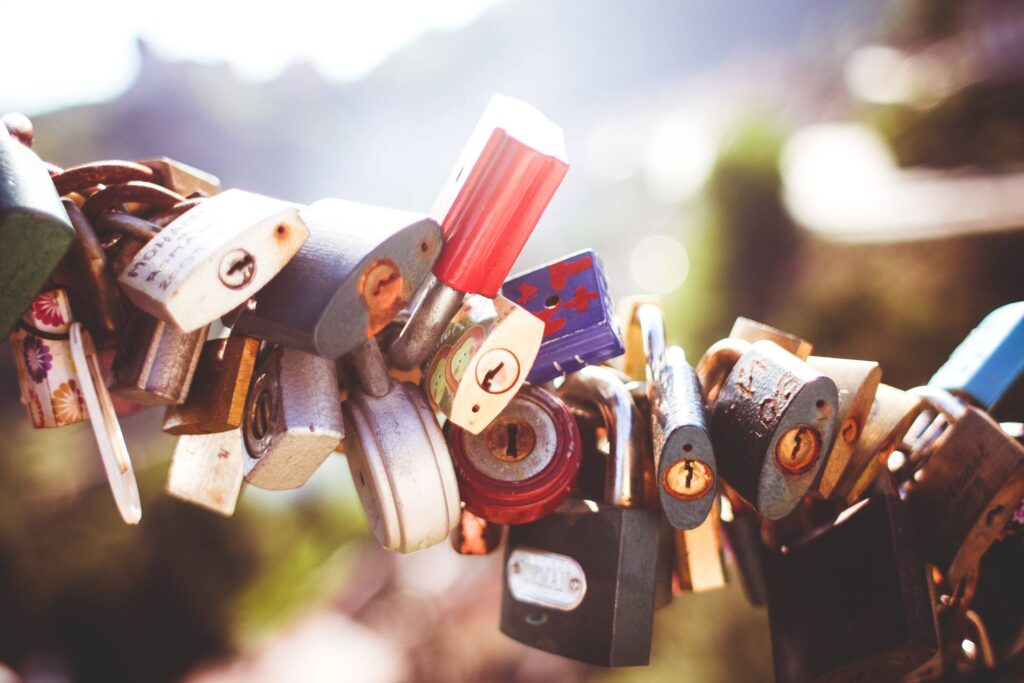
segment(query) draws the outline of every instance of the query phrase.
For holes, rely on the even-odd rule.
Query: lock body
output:
[[[160,184],[174,192],[186,197],[197,194],[203,196],[212,196],[221,192],[221,182],[216,176],[181,162],[165,157],[140,160],[140,164],[153,170],[157,180]]]
[[[927,664],[939,650],[933,596],[927,578],[926,565],[913,531],[911,516],[897,496],[886,494],[871,498],[829,529],[789,548],[788,553],[769,553],[766,557],[769,613],[776,681],[897,680]]]
[[[203,346],[187,399],[179,406],[170,406],[165,413],[163,428],[165,432],[178,435],[193,434],[209,434],[234,430],[242,425],[245,404],[260,344],[256,338],[241,336],[233,336],[226,338],[207,341]]]
[[[801,360],[808,360],[813,349],[812,343],[792,334],[764,323],[740,316],[737,318],[728,336],[732,339],[738,339],[752,343],[761,340],[770,340],[784,350],[792,354]]]
[[[837,434],[817,480],[810,491],[821,498],[828,498],[849,466],[870,414],[882,373],[877,362],[811,356],[807,359],[808,366],[834,380],[838,390]]]
[[[19,325],[11,334],[9,339],[18,376],[21,399],[35,428],[57,427],[87,420],[88,413],[71,353],[69,333],[73,319],[67,296],[62,288],[39,293],[31,302]]]
[[[653,450],[657,459],[657,486],[661,507],[672,526],[679,529],[695,529],[703,523],[711,510],[717,491],[717,466],[708,428],[703,396],[696,374],[679,347],[671,347],[664,352],[664,360],[653,367],[648,389],[651,412]]]
[[[267,489],[289,489],[301,487],[339,444],[344,434],[336,371],[333,361],[285,347],[279,347],[270,353],[256,370],[245,406],[243,433],[247,456],[244,460],[245,480],[254,486]]]
[[[673,533],[674,565],[677,591],[682,592],[704,592],[725,587],[727,580],[723,554],[718,508],[717,504],[712,507],[710,514],[696,528],[685,530],[676,529]]]
[[[649,659],[656,584],[655,559],[658,555],[659,517],[657,511],[569,499],[562,509],[533,523],[510,527],[505,559],[505,577],[501,613],[501,632],[526,645],[588,663],[611,667],[646,665]]]
[[[624,353],[622,338],[602,264],[594,251],[587,249],[507,280],[502,288],[503,295],[540,318],[544,323],[544,337],[534,365],[527,378],[531,384],[540,384],[577,370],[588,364],[599,364]]]
[[[953,585],[976,574],[982,556],[1003,531],[1024,495],[1024,446],[1010,437],[985,413],[973,406],[967,406],[953,421],[928,449],[927,460],[906,485],[907,500],[921,526],[928,558],[940,568]]]
[[[964,340],[954,351],[944,365],[934,375],[927,384],[965,397],[972,402],[986,409],[991,409],[1024,371],[1024,302],[1016,302],[999,308],[990,313]]]
[[[752,503],[761,515],[769,519],[779,519],[789,513],[809,489],[823,463],[823,456],[831,447],[835,432],[835,421],[838,408],[838,392],[834,382],[770,341],[763,340],[753,343],[735,364],[718,393],[711,415],[711,430],[720,473],[739,494]]]
[[[473,434],[478,434],[500,414],[523,384],[536,357],[543,335],[543,323],[523,308],[500,296],[493,300],[478,296],[469,298],[447,327],[425,376],[426,392],[431,405],[454,423]]]
[[[568,409],[558,398],[541,388],[525,385],[498,417],[477,436],[453,425],[448,428],[447,437],[459,482],[459,489],[467,510],[490,522],[500,524],[520,524],[533,521],[550,513],[567,498],[579,470],[581,461],[580,436],[576,423]]]
[[[43,162],[29,149],[12,137],[4,127],[0,126],[0,243],[3,247],[0,251],[0,333],[7,336],[73,243],[75,233]]]
[[[434,263],[441,247],[440,228],[434,220],[418,214],[334,199],[323,199],[301,210],[299,215],[310,231],[310,236],[293,258],[271,282],[259,292],[255,309],[242,311],[233,327],[234,331],[333,359],[349,352],[380,331],[407,305]]]
[[[889,457],[899,445],[924,407],[922,400],[914,395],[880,382],[860,435],[852,445],[850,456],[845,465],[838,473],[829,495],[830,499],[842,505],[851,505],[857,501],[885,468]]]
[[[173,325],[134,309],[129,314],[122,332],[113,364],[113,384],[110,390],[120,397],[144,405],[180,405],[186,400],[208,331],[205,327],[189,332],[184,332]]]
[[[562,131],[538,111],[522,102],[496,94],[492,99],[457,162],[432,214],[440,223],[445,243],[433,271],[440,281],[454,290],[492,298],[498,294],[505,278],[568,170]]]
[[[351,389],[344,406],[346,429],[345,450],[352,476],[369,525],[379,543],[386,548],[408,553],[440,543],[459,522],[461,515],[457,480],[445,440],[433,412],[418,387],[391,379],[385,375],[377,378],[385,389],[375,391],[365,386]]]
[[[226,516],[231,516],[235,510],[244,474],[245,450],[240,430],[234,430],[208,434],[189,434],[179,437],[171,462],[166,489],[170,495]]]
[[[188,332],[201,328],[248,300],[277,274],[295,254],[308,237],[309,230],[299,217],[297,207],[287,202],[240,190],[233,189],[204,200],[177,218],[145,245],[119,276],[119,283],[131,301],[141,309]]]

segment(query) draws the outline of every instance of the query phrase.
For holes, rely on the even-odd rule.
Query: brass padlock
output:
[[[979,408],[964,404],[945,391],[931,387],[917,387],[910,392],[922,398],[949,421],[949,425],[935,441],[925,446],[923,464],[906,484],[906,498],[922,529],[928,558],[938,566],[953,587],[975,580],[981,557],[999,536],[1024,496],[1024,447],[1004,432],[995,421]]]
[[[719,504],[716,499],[711,511],[700,525],[693,529],[683,530],[677,529],[674,533],[675,563],[675,588],[677,592],[701,592],[723,588],[727,585],[719,516]]]
[[[176,435],[195,434],[208,434],[238,429],[242,423],[245,404],[260,344],[256,338],[241,336],[231,336],[227,338],[207,341],[203,347],[189,392],[188,398],[183,404],[168,407],[164,418],[163,431]]]
[[[811,493],[826,499],[830,497],[838,482],[851,462],[856,447],[867,423],[882,374],[877,362],[811,356],[806,360],[809,366],[832,379],[838,387],[838,410],[837,414],[838,432],[818,479],[812,487]]]
[[[432,407],[454,423],[473,434],[479,434],[508,405],[524,382],[542,343],[544,323],[525,309],[499,295],[493,299],[471,295],[445,330],[425,377],[426,393]]]
[[[724,340],[710,348],[700,362],[697,372],[707,397],[714,400],[710,425],[720,475],[767,519],[780,519],[790,512],[810,488],[835,437],[838,391],[834,382],[770,340],[761,340],[750,344],[737,340]]]
[[[141,309],[188,332],[201,328],[248,300],[284,267],[308,238],[309,230],[300,219],[296,205],[261,195],[232,189],[206,199],[173,221],[142,249],[119,276],[119,282],[131,301]]]
[[[256,370],[245,406],[243,432],[247,455],[244,461],[245,481],[260,488],[279,490],[301,487],[336,448],[344,435],[336,369],[333,361],[285,347],[278,347],[269,353]]]
[[[165,157],[140,160],[138,163],[153,170],[156,176],[157,182],[171,190],[186,197],[198,194],[202,196],[212,196],[221,192],[221,182],[216,176],[178,161]]]
[[[766,324],[741,316],[736,319],[727,338],[744,340],[751,343],[764,339],[775,342],[782,349],[805,361],[810,357],[813,347],[811,343],[792,334]]]
[[[647,358],[644,351],[643,334],[637,312],[642,306],[651,305],[661,309],[661,297],[641,295],[632,295],[619,298],[616,306],[618,319],[622,321],[623,327],[622,332],[624,352],[620,357],[612,359],[606,364],[621,371],[631,380],[646,381]]]
[[[899,446],[913,423],[925,406],[920,398],[880,382],[860,435],[853,445],[849,459],[833,485],[829,499],[847,507],[858,501],[867,489],[886,468],[889,457]]]
[[[234,430],[208,434],[189,434],[179,437],[171,462],[166,489],[169,494],[183,500],[206,508],[228,517],[234,513],[243,480],[245,452],[241,430]]]

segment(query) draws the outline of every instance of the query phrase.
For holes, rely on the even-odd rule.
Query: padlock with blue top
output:
[[[507,280],[502,287],[503,295],[530,311],[545,322],[544,338],[536,361],[527,379],[535,384],[549,381],[559,376],[577,371],[587,365],[596,365],[624,353],[622,336],[614,309],[602,263],[593,250],[586,249]]]

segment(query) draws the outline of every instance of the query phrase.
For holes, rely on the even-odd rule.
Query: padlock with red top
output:
[[[490,102],[453,171],[432,214],[441,224],[444,244],[432,272],[422,288],[422,296],[407,325],[389,351],[391,364],[405,371],[422,365],[432,353],[447,324],[459,309],[466,294],[478,294],[492,299],[498,294],[504,280],[568,170],[562,130],[533,107],[512,98],[496,95]]]

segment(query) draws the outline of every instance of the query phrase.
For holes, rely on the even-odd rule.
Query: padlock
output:
[[[1024,372],[1024,302],[1016,302],[998,308],[985,317],[954,351],[946,362],[929,380],[928,385],[942,389],[963,397],[986,410],[990,410]]]
[[[301,487],[338,445],[344,435],[337,376],[334,361],[286,347],[278,347],[270,352],[256,369],[245,405],[243,432],[247,455],[244,459],[245,481],[260,488],[277,490]]]
[[[142,249],[118,278],[123,290],[139,308],[188,332],[199,329],[248,300],[284,267],[307,239],[309,231],[298,215],[298,209],[294,204],[233,188],[205,200],[173,221]],[[98,193],[87,202],[85,209],[98,197]]]
[[[90,326],[94,335],[111,335],[117,332],[123,323],[124,311],[116,281],[102,245],[90,221],[76,204],[67,197],[61,201],[76,232],[76,239],[70,251],[79,277],[78,282],[84,293],[76,302],[76,309],[85,309],[87,318],[94,323]]]
[[[242,434],[238,428],[229,431],[205,434],[187,434],[179,437],[172,458],[166,489],[170,495],[229,517],[234,513],[244,476],[244,462],[246,458]]]
[[[483,556],[491,553],[499,547],[507,527],[501,524],[496,524],[474,514],[463,507],[461,513],[460,522],[451,533],[451,541],[453,549],[460,555],[472,555]]]
[[[935,441],[928,445],[924,463],[906,484],[906,499],[921,527],[928,559],[937,565],[953,588],[966,581],[968,586],[976,577],[980,559],[1004,529],[1024,495],[1024,446],[1005,433],[994,420],[977,407],[964,404],[948,393],[933,387],[919,387],[910,391],[925,400],[945,417],[950,424]]]
[[[21,399],[35,428],[57,427],[86,420],[88,416],[72,357],[70,345],[70,327],[73,322],[72,313],[66,293],[62,288],[39,292],[9,338],[18,375]]]
[[[7,336],[71,246],[76,235],[43,162],[27,147],[12,137],[5,127],[0,126],[0,242],[3,246],[0,250],[0,335]]]
[[[85,198],[101,189],[128,183],[142,183],[151,186],[158,182],[158,176],[151,168],[134,162],[117,160],[102,160],[82,164],[66,168],[53,177],[53,183],[59,195],[64,196],[75,194]]]
[[[656,589],[661,522],[658,511],[640,507],[636,488],[642,454],[633,452],[630,434],[637,427],[635,409],[624,384],[607,368],[587,367],[567,377],[566,401],[583,400],[596,405],[607,420],[610,448],[605,491],[610,493],[603,502],[570,498],[555,512],[534,522],[510,527],[506,549],[501,614],[501,631],[523,644],[584,662],[606,666],[646,665],[649,660]]]
[[[871,484],[875,481],[880,472],[885,471],[889,457],[901,443],[914,421],[925,407],[920,398],[880,382],[859,437],[854,443],[849,459],[836,480],[830,493],[830,499],[844,506],[848,506],[858,501]]]
[[[186,401],[180,405],[169,406],[165,413],[163,428],[165,432],[178,435],[191,435],[217,433],[237,429],[242,425],[245,404],[260,345],[259,339],[233,335],[226,338],[207,341],[203,346]]]
[[[809,489],[823,463],[823,456],[831,448],[835,433],[838,393],[835,383],[771,341],[760,339],[735,358],[744,345],[714,345],[702,359],[698,372],[709,398],[716,396],[709,421],[720,475],[763,516],[769,519],[780,519],[790,512]],[[734,362],[717,392],[709,391],[708,377],[719,376]],[[714,358],[724,358],[721,364]]]
[[[776,681],[895,681],[932,664],[938,652],[938,630],[926,565],[918,546],[909,512],[897,496],[883,493],[847,511],[827,530],[789,548],[786,553],[768,553],[766,557],[769,614]]]
[[[675,584],[677,592],[702,592],[724,588],[727,584],[719,517],[719,507],[716,501],[707,517],[696,528],[685,530],[678,529],[673,532],[674,544],[674,554]]]
[[[644,305],[652,305],[661,310],[662,306],[660,297],[647,295],[632,295],[619,298],[616,308],[618,318],[622,325],[623,355],[616,359],[610,359],[608,365],[622,372],[632,380],[646,382],[647,360],[644,350],[643,335],[637,315],[637,311]]]
[[[736,319],[728,337],[732,339],[740,339],[752,343],[764,339],[775,342],[782,349],[805,361],[810,357],[813,347],[811,343],[797,336],[766,324],[741,316]]]
[[[576,423],[568,409],[556,396],[539,387],[524,385],[500,415],[479,434],[475,435],[453,424],[447,428],[447,438],[466,510],[496,524],[520,524],[533,521],[548,514],[560,505],[569,493],[581,464],[580,436]]]
[[[234,331],[333,359],[348,353],[379,332],[399,313],[428,274],[441,246],[440,229],[436,222],[422,215],[335,199],[324,199],[302,209],[299,215],[310,231],[310,237],[286,267],[258,294],[256,308],[240,313],[233,325]]]
[[[704,399],[696,373],[686,360],[683,350],[678,347],[665,348],[664,318],[660,307],[645,304],[637,309],[636,314],[642,333],[643,346],[648,360],[646,388],[650,409],[653,456],[657,471],[656,479],[660,505],[671,525],[679,529],[694,529],[702,523],[710,511],[717,492],[717,471],[716,460],[708,430]]]
[[[406,553],[432,546],[444,540],[459,522],[461,514],[457,479],[448,448],[436,418],[419,388],[411,384],[394,380],[388,375],[386,363],[375,339],[369,339],[351,355],[361,386],[350,388],[349,395],[343,406],[346,425],[345,450],[352,476],[370,527],[382,547]]]
[[[440,345],[429,365],[424,380],[428,400],[433,408],[470,433],[478,434],[492,422],[512,400],[523,383],[535,360],[542,339],[544,325],[540,320],[521,307],[499,295],[493,299],[477,296],[467,297],[465,304],[453,318],[441,338]]]
[[[130,309],[122,331],[113,365],[113,381],[111,391],[122,398],[146,405],[180,405],[187,399],[192,380],[209,330],[205,327],[189,332],[184,332],[175,326],[135,309]]]
[[[507,280],[502,287],[502,294],[544,321],[544,337],[535,363],[526,380],[533,384],[541,384],[575,371],[588,364],[599,364],[624,353],[621,334],[601,261],[593,250],[586,249]]]
[[[478,294],[488,298],[495,297],[526,242],[568,170],[562,130],[535,109],[520,101],[497,95],[493,97],[463,151],[431,214],[440,223],[444,242],[441,252],[421,290],[419,301],[408,324],[389,351],[390,362],[404,371],[423,364],[431,355],[450,320],[457,313],[466,294]]]
[[[216,176],[178,161],[165,157],[159,157],[139,161],[140,164],[153,170],[159,183],[171,190],[186,197],[198,194],[202,196],[212,196],[221,192],[221,182]]]
[[[811,356],[806,360],[809,366],[833,380],[838,388],[838,410],[837,415],[838,433],[817,479],[810,492],[822,498],[829,498],[846,469],[851,466],[854,453],[867,423],[881,378],[882,372],[877,362]]]

